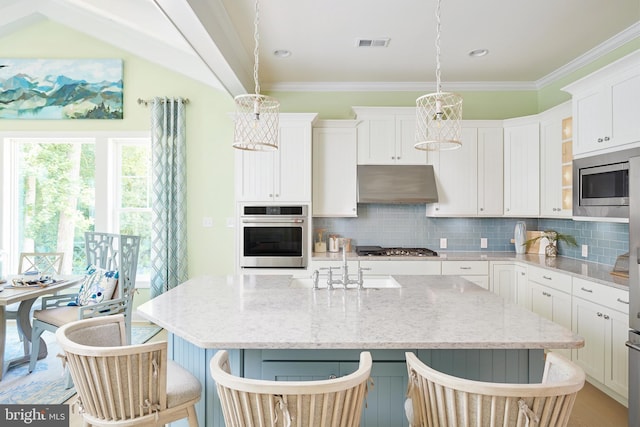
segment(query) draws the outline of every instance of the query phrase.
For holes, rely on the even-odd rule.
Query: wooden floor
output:
[[[628,422],[627,418],[628,414],[628,409],[590,384],[586,382],[584,387],[578,394],[572,413],[569,424],[570,427],[628,427]]]

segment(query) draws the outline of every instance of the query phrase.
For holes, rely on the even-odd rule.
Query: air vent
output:
[[[356,44],[357,47],[388,47],[389,41],[390,43],[390,38],[380,38],[376,39],[357,39]]]

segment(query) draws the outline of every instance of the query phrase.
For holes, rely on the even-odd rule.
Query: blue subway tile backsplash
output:
[[[578,243],[577,248],[559,242],[559,253],[563,256],[614,266],[617,256],[628,252],[628,224],[616,223],[576,221],[568,219],[480,218],[434,218],[426,217],[425,205],[404,205],[360,204],[358,208],[358,218],[313,218],[313,227],[326,229],[328,233],[338,234],[352,239],[352,245],[378,245],[386,247],[425,247],[439,251],[441,238],[447,238],[447,251],[516,251],[512,240],[516,222],[525,221],[528,230],[542,230],[553,229],[561,233],[573,235]],[[581,248],[584,244],[588,245],[588,258],[581,257]],[[480,238],[487,238],[488,245],[486,249],[480,249]]]

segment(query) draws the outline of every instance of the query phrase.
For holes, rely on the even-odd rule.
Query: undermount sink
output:
[[[401,288],[401,285],[391,276],[365,276],[363,282],[363,287],[369,289]],[[290,288],[313,288],[313,278],[293,278],[290,283]],[[327,277],[320,277],[318,284],[318,288],[322,289],[327,288]],[[349,284],[346,289],[357,289],[359,285],[355,284]],[[342,289],[344,285],[338,284],[333,284],[334,288],[338,289]]]

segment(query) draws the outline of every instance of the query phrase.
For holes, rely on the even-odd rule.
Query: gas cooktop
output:
[[[434,256],[438,256],[437,252],[426,248],[404,248],[398,247],[388,248],[384,248],[380,246],[356,246],[356,253],[360,256],[416,256],[421,257]]]

